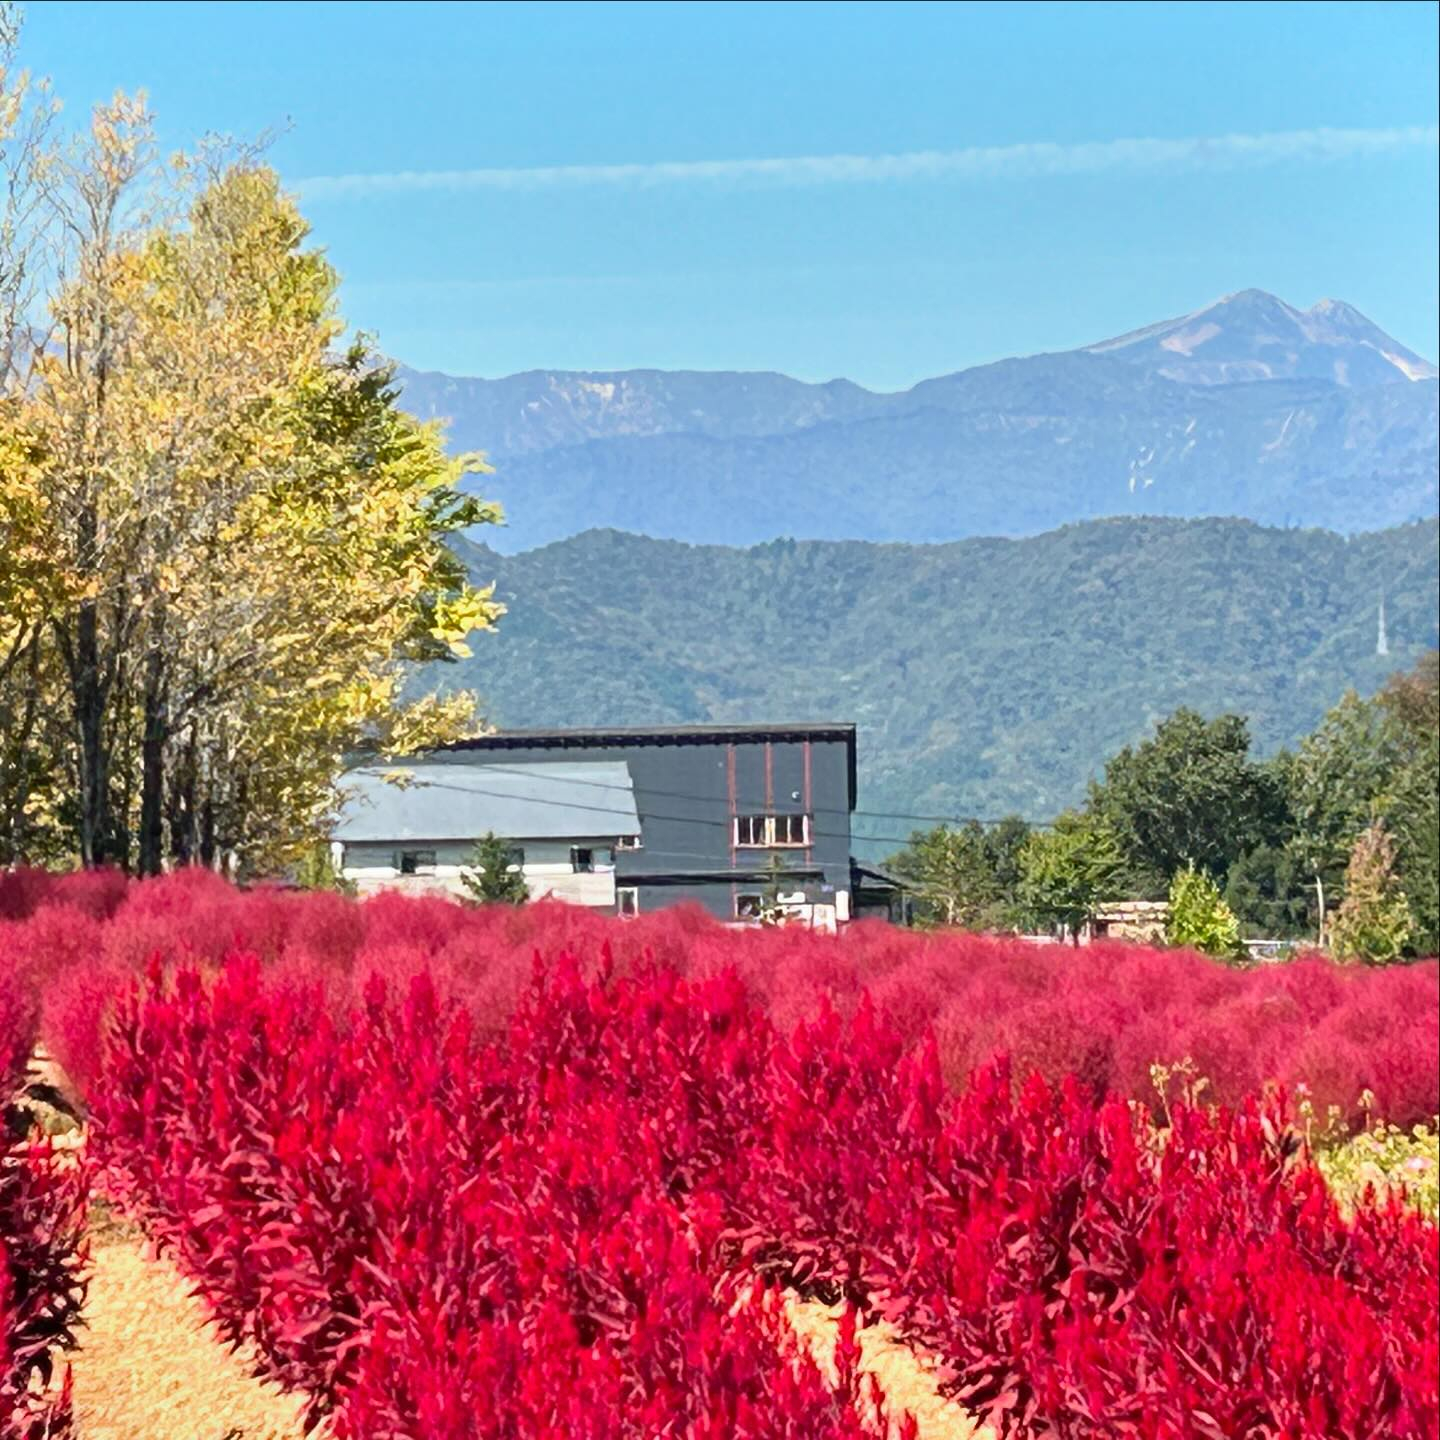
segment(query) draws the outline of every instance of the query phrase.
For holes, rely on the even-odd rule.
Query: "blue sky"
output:
[[[346,316],[416,367],[495,376],[526,368],[776,369],[812,380],[842,375],[884,389],[1007,355],[1074,346],[1196,308],[1225,292],[1257,285],[1304,307],[1327,295],[1348,300],[1409,346],[1437,359],[1437,5],[950,5],[79,4],[29,4],[24,49],[30,67],[51,75],[72,119],[118,87],[147,89],[167,144],[181,147],[206,129],[248,135],[286,125],[270,153],[343,275]]]

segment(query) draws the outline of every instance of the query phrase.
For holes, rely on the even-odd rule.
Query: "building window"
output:
[[[762,914],[764,902],[763,896],[757,893],[745,893],[735,895],[735,918],[743,920],[758,920]]]
[[[592,849],[585,847],[572,847],[570,852],[572,869],[575,873],[594,873],[594,853]]]
[[[522,846],[511,846],[506,850],[505,861],[507,872],[513,872],[522,871],[525,863],[525,852]]]
[[[618,837],[616,844],[617,851],[630,851],[642,849],[642,837],[638,834]]]
[[[803,814],[737,815],[734,824],[735,846],[743,848],[763,848],[804,847],[810,843],[810,816]]]
[[[637,916],[640,912],[639,908],[638,891],[637,887],[618,887],[616,891],[617,913],[622,918]]]
[[[432,849],[403,850],[399,852],[397,868],[401,875],[433,874],[436,867],[436,852]]]

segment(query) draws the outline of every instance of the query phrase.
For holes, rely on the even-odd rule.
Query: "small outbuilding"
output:
[[[1086,939],[1115,939],[1148,944],[1163,944],[1166,938],[1170,909],[1168,902],[1163,900],[1128,900],[1106,904],[1096,914],[1087,931]]]
[[[347,776],[347,795],[331,835],[336,869],[362,892],[393,888],[465,895],[462,877],[477,841],[489,832],[505,839],[534,899],[546,895],[587,906],[614,910],[624,904],[616,885],[616,850],[637,841],[641,830],[628,766],[614,761],[517,762],[506,766],[468,767],[423,760],[362,767]]]

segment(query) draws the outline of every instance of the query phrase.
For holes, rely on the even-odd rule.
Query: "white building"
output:
[[[476,840],[491,832],[509,841],[533,899],[548,895],[573,903],[627,913],[634,908],[634,891],[616,884],[615,850],[636,845],[641,830],[628,766],[617,762],[535,762],[480,767],[420,761],[363,767],[346,777],[347,797],[331,836],[336,868],[363,893],[389,888],[466,895],[460,874],[469,865]]]

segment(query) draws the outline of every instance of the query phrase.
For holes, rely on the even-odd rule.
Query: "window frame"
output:
[[[762,814],[751,813],[733,816],[732,839],[736,849],[804,849],[810,847],[813,839],[811,815],[807,812],[769,812]],[[778,839],[779,822],[784,821],[789,829],[790,822],[800,821],[801,839]],[[761,839],[744,838],[746,834],[754,836],[758,822]]]
[[[590,846],[575,846],[571,845],[570,853],[571,872],[577,874],[589,874],[596,873],[595,848]],[[582,854],[585,858],[583,862],[579,858]]]
[[[750,921],[758,921],[762,916],[765,900],[764,894],[760,892],[742,892],[735,894],[733,908],[735,920]],[[753,910],[746,910],[746,902],[753,902]]]
[[[630,919],[638,917],[641,912],[639,900],[639,888],[635,886],[617,886],[616,891],[616,914],[619,919]],[[626,908],[627,896],[630,908]]]
[[[398,874],[404,876],[433,875],[437,872],[437,851],[433,848],[398,849],[395,858],[395,867]],[[413,859],[407,869],[407,856]]]

